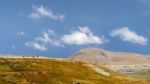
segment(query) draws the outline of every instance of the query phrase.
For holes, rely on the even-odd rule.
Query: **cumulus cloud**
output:
[[[78,29],[74,31],[71,31],[70,34],[64,34],[60,37],[58,37],[58,35],[56,33],[49,29],[45,31],[42,32],[41,36],[37,37],[34,38],[33,41],[27,42],[25,42],[25,46],[41,51],[47,51],[49,46],[64,47],[65,43],[67,45],[83,45],[98,44],[104,44],[102,43],[109,41],[105,39],[104,36],[100,37],[97,36],[93,34],[93,33],[88,26],[84,26],[82,27],[78,27]]]
[[[33,12],[28,16],[34,19],[38,19],[43,17],[47,17],[54,20],[63,20],[64,19],[64,15],[62,14],[54,14],[52,10],[44,7],[45,6],[39,5],[41,6],[33,6]]]
[[[134,31],[131,30],[127,27],[122,27],[124,28],[117,29],[112,31],[110,35],[113,37],[118,37],[122,40],[128,42],[134,43],[142,45],[146,45],[148,43],[148,39],[145,37],[141,35],[139,35]]]
[[[69,34],[62,35],[64,36],[61,38],[64,43],[67,44],[74,45],[72,44],[77,45],[81,45],[96,44],[103,44],[105,40],[104,38],[101,38],[97,36],[95,36],[88,26],[84,26],[82,27],[78,27],[78,30],[73,31]]]
[[[56,35],[52,30],[48,29],[47,31],[42,32],[42,35],[38,37],[34,38],[34,40],[30,42],[26,42],[25,44],[26,46],[37,50],[44,51],[48,50],[48,46],[52,45],[55,46],[60,47],[64,47],[61,43],[61,41],[57,39]]]
[[[20,36],[25,36],[27,34],[23,31],[19,32],[17,32],[17,35]]]

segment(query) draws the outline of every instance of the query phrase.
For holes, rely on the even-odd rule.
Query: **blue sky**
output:
[[[150,51],[150,41],[149,43],[150,35],[150,23],[149,25],[150,19],[150,0],[1,0],[0,3],[0,54],[15,54],[38,55],[43,55],[51,57],[67,57],[72,53],[82,48],[94,47],[99,48],[103,48],[108,50],[117,51],[132,52],[146,54],[150,54],[149,49]]]

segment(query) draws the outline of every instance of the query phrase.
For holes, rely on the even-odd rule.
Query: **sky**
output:
[[[150,54],[150,23],[149,25],[150,19],[150,0],[0,0],[0,54],[10,54],[33,55],[40,55],[52,57],[67,57],[77,50],[84,48],[101,48],[112,51],[127,52],[139,53],[144,54]]]

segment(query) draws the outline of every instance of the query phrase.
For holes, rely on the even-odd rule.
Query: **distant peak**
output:
[[[118,64],[116,63],[122,64],[120,63],[124,64],[139,63],[148,63],[150,62],[150,58],[148,58],[149,56],[139,54],[126,52],[118,52],[108,51],[101,48],[83,48],[85,49],[81,49],[71,55],[69,58],[70,59],[85,61],[87,61],[93,63],[100,64],[113,63]]]

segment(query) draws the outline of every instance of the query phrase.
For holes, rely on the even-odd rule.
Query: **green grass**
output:
[[[100,66],[99,67],[104,70],[110,73],[112,75],[108,77],[98,73],[94,71],[90,68],[86,66],[83,65],[86,64],[82,62],[66,61],[60,61],[52,59],[12,59],[1,59],[5,65],[2,65],[2,62],[0,66],[0,72],[2,69],[3,73],[1,73],[0,76],[2,76],[1,74],[5,75],[5,77],[1,78],[0,79],[0,84],[29,84],[33,83],[38,84],[73,84],[73,82],[79,83],[82,84],[150,84],[150,82],[142,80],[138,80],[128,77],[121,75],[110,70],[104,67]],[[3,70],[7,69],[6,70],[6,71]]]

